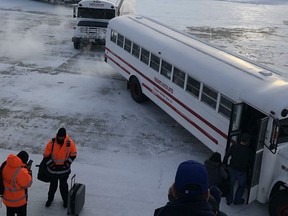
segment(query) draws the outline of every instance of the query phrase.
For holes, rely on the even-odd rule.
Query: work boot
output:
[[[50,200],[48,199],[45,205],[46,207],[50,207],[52,203],[53,200]]]

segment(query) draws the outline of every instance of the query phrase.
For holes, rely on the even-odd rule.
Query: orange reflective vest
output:
[[[26,192],[25,190],[30,187],[31,187],[32,183],[32,178],[30,174],[28,172],[27,168],[24,168],[25,164],[21,161],[21,159],[16,156],[12,154],[10,154],[7,159],[7,162],[2,172],[4,183],[5,188],[3,196],[3,202],[6,206],[11,207],[19,207],[25,205],[27,202],[27,197]]]
[[[47,143],[43,156],[46,157],[51,157],[51,158],[47,163],[47,165],[50,161],[52,162],[56,165],[65,165],[63,164],[67,161],[69,161],[70,165],[73,161],[70,157],[74,157],[74,159],[77,155],[77,152],[76,147],[73,141],[69,138],[67,134],[62,145],[58,143],[57,144],[57,140],[56,136],[53,144],[53,140],[51,140]],[[50,171],[51,173],[60,174],[67,172],[65,171],[55,171],[57,172]]]

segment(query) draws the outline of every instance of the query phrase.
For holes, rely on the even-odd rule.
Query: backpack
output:
[[[4,183],[2,175],[2,169],[3,171],[5,164],[6,166],[6,162],[7,161],[3,162],[0,168],[0,197],[2,197],[4,193],[5,189]]]

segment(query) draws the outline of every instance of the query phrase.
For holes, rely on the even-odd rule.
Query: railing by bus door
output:
[[[259,129],[257,132],[257,142],[255,148],[255,155],[254,162],[250,175],[250,185],[248,185],[248,203],[249,203],[256,199],[257,195],[258,186],[259,182],[260,173],[261,169],[261,164],[262,160],[264,143],[267,129],[268,122],[269,118],[267,117],[260,119]]]
[[[240,104],[233,104],[231,113],[230,118],[230,123],[229,127],[227,143],[226,148],[226,152],[230,146],[234,143],[237,143],[239,139],[241,132],[241,127],[243,111],[244,104],[242,103],[238,103]]]

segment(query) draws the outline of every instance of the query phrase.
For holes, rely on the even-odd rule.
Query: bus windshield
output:
[[[102,9],[84,8],[80,7],[79,9],[78,7],[78,18],[84,18],[101,19],[111,19],[115,17],[115,10],[111,9]]]
[[[288,142],[288,119],[284,119],[279,121],[280,125],[279,131],[278,142],[279,143],[281,143]]]

